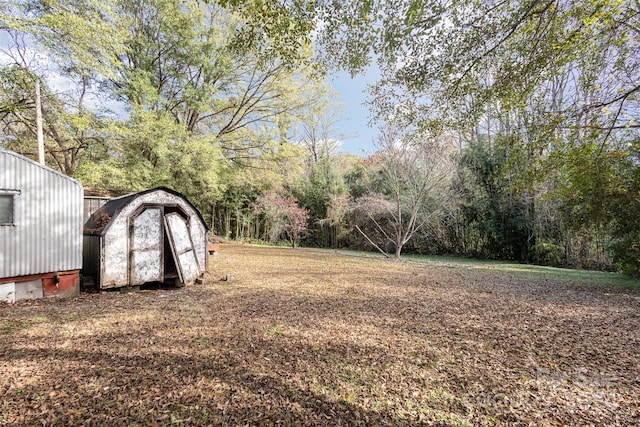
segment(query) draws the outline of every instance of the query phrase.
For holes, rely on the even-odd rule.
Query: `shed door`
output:
[[[178,273],[180,281],[186,284],[196,279],[200,273],[200,269],[186,219],[176,212],[165,214],[165,223],[172,252],[178,268]]]
[[[148,282],[163,281],[163,259],[162,255],[163,243],[162,212],[161,208],[157,207],[149,207],[136,216],[132,218],[130,225],[131,226],[130,235],[130,285],[140,285]]]

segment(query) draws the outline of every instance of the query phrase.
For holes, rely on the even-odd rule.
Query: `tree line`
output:
[[[298,242],[314,246],[370,249],[397,256],[407,252],[444,253],[584,268],[619,269],[637,275],[640,270],[640,111],[640,6],[637,1],[593,0],[515,0],[511,1],[369,0],[343,3],[321,0],[295,2],[167,0],[21,0],[0,2],[0,29],[3,39],[0,97],[1,145],[27,155],[34,155],[35,115],[32,93],[37,79],[41,84],[47,163],[90,186],[122,193],[164,184],[182,192],[198,206],[216,234],[235,239]],[[340,136],[333,130],[337,107],[322,78],[325,70],[340,68],[356,73],[371,65],[380,68],[381,80],[369,90],[369,107],[381,130],[375,151],[365,158],[338,153]]]

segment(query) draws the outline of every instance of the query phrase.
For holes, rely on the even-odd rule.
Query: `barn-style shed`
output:
[[[153,189],[131,194],[110,200],[91,215],[84,226],[83,275],[92,278],[96,288],[103,289],[135,286],[155,282],[173,282],[179,285],[192,283],[207,270],[207,226],[200,213],[182,194],[165,187],[159,187]]]
[[[73,179],[23,156],[0,147],[0,301],[14,302],[19,300],[55,296],[68,297],[78,295],[82,262],[83,189],[81,185]]]

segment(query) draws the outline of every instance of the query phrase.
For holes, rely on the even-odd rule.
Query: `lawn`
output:
[[[211,261],[207,283],[178,289],[159,289],[130,294],[111,293],[85,294],[76,299],[30,301],[0,306],[0,425],[121,425],[125,426],[202,425],[446,425],[457,426],[496,425],[640,425],[640,289],[503,269],[430,262],[402,262],[301,249],[225,245]]]

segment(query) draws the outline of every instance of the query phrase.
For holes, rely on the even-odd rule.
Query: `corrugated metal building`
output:
[[[189,284],[206,271],[207,265],[207,226],[198,210],[180,193],[164,187],[160,187],[112,199],[102,206],[91,215],[84,227],[83,272],[85,278],[91,277],[98,289],[138,286],[145,283],[172,281],[177,284]]]
[[[78,294],[82,257],[83,189],[77,181],[25,157],[0,147],[0,301],[12,302],[23,299],[51,296],[73,296]]]

